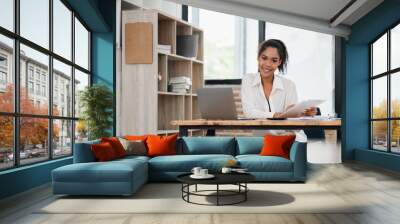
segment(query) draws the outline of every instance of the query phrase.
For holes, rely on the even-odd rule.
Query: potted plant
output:
[[[87,127],[89,139],[95,139],[107,136],[109,136],[109,132],[107,130],[112,126],[113,102],[113,97],[112,93],[109,88],[104,85],[100,84],[96,84],[86,87],[80,94],[80,100],[79,105],[82,109],[82,113],[81,117]]]

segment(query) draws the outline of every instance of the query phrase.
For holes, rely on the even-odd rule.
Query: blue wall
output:
[[[100,83],[104,84],[109,87],[112,91],[114,96],[113,121],[113,126],[109,130],[110,134],[115,135],[116,113],[116,108],[115,75],[115,56],[116,52],[115,50],[116,10],[116,5],[114,0],[103,1],[99,0],[97,5],[100,12],[103,17],[109,28],[108,32],[99,32],[93,31],[91,40],[92,46],[92,50],[91,54],[92,58],[92,65],[91,70],[93,75],[92,79],[93,83]]]
[[[93,83],[103,83],[110,87],[115,94],[115,87],[114,83],[115,77],[115,51],[114,47],[115,37],[115,0],[89,0],[85,1],[79,0],[66,0],[71,6],[80,16],[88,26],[92,32],[92,48],[91,57],[92,63],[91,68],[93,75],[92,79]],[[72,163],[72,157],[26,166],[10,170],[0,172],[0,199],[16,194],[47,183],[51,180],[51,171],[56,168],[62,166]],[[113,127],[110,127],[110,131],[113,132]],[[115,106],[114,113],[115,115]]]
[[[368,150],[369,146],[369,135],[370,131],[369,118],[369,107],[370,103],[369,94],[369,44],[387,29],[396,23],[400,21],[400,0],[386,0],[352,26],[351,35],[345,45],[346,58],[345,81],[345,105],[343,131],[343,146],[344,159],[352,160],[353,159],[390,169],[397,168],[392,165],[393,158],[399,158],[393,155],[390,160],[387,156],[381,156],[380,152]],[[379,160],[379,164],[375,162]],[[365,150],[360,152],[358,150]]]

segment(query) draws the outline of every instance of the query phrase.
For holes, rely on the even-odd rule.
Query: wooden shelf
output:
[[[189,58],[179,55],[170,53],[160,52],[159,50],[158,54],[161,55],[163,55],[168,56],[170,60],[181,61],[190,61],[194,63],[201,64],[203,64],[203,61],[193,58]]]
[[[159,96],[160,95],[164,95],[179,96],[191,96],[195,94],[185,93],[184,93],[168,92],[158,91]]]
[[[158,135],[165,135],[179,133],[179,130],[171,129],[169,130],[157,130],[156,133]]]
[[[199,118],[199,114],[197,102],[197,89],[204,87],[204,69],[203,46],[204,36],[202,30],[184,21],[157,10],[131,10],[123,12],[122,24],[123,30],[122,37],[125,38],[125,24],[146,23],[152,23],[153,33],[152,49],[143,49],[152,55],[153,64],[127,64],[124,57],[126,49],[126,44],[125,39],[122,40],[122,72],[120,80],[121,86],[120,95],[117,100],[121,108],[120,115],[120,129],[122,133],[136,134],[151,133],[162,134],[179,133],[175,126],[169,124],[173,120],[189,120],[195,118]],[[196,57],[192,58],[185,57],[177,54],[177,35],[199,35],[198,50]],[[192,84],[187,93],[178,93],[168,91],[170,78],[184,76],[190,78]],[[168,54],[158,50],[158,45],[167,45],[171,46],[171,50]],[[128,36],[136,33],[131,33]]]

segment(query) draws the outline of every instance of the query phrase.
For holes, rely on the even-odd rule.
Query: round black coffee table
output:
[[[215,177],[211,179],[194,179],[190,177],[191,173],[188,174],[183,174],[178,176],[176,179],[182,183],[182,189],[181,187],[182,195],[182,199],[187,202],[190,203],[202,205],[217,205],[217,206],[238,204],[247,200],[247,193],[249,190],[246,184],[255,180],[255,178],[253,175],[246,173],[231,173],[225,174],[219,173],[213,174]],[[216,197],[216,204],[207,204],[197,203],[190,200],[190,196]],[[220,203],[221,197],[229,197],[232,196],[241,196],[239,200],[229,203]],[[216,190],[198,190],[196,185],[216,185]],[[220,185],[234,185],[238,186],[238,190],[226,190],[220,189]],[[190,191],[190,186],[194,186],[192,185],[196,186],[194,191]],[[206,194],[204,193],[215,192],[215,194]]]

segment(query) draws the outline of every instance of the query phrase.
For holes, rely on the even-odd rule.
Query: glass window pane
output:
[[[79,120],[75,122],[75,143],[79,142],[83,142],[88,141],[88,130],[86,122],[83,120]]]
[[[53,0],[53,39],[53,51],[71,61],[71,49],[72,45],[71,41],[72,35],[72,23],[71,25],[72,12],[59,0]]]
[[[391,116],[394,117],[400,118],[400,89],[398,88],[400,85],[400,72],[398,72],[394,74],[391,74]]]
[[[206,79],[226,79],[239,78],[234,74],[235,64],[235,17],[227,14],[201,9],[199,11],[199,18],[200,26],[206,35],[204,35],[205,72],[204,77]],[[224,32],[221,32],[221,27],[224,27]],[[237,74],[239,77],[243,74]]]
[[[72,117],[72,83],[71,66],[65,64],[59,61],[54,59],[53,62],[53,115],[65,117]]]
[[[20,0],[20,31],[22,36],[31,41],[47,49],[49,45],[49,0],[34,0],[36,1],[28,0]]]
[[[53,135],[52,133],[53,141],[53,158],[69,155],[73,154],[72,153],[72,121],[70,120],[53,120]]]
[[[380,74],[387,71],[387,34],[385,34],[374,43],[373,42],[372,49],[373,47],[372,60],[373,74],[374,76],[378,74]]]
[[[85,89],[85,87],[89,86],[89,75],[80,71],[80,70],[75,69],[75,117],[80,117],[81,112],[80,101],[80,96],[81,92]]]
[[[374,79],[372,85],[373,90],[372,93],[372,97],[373,113],[372,118],[387,118],[387,77],[385,76],[377,79]]]
[[[7,168],[12,167],[14,163],[13,144],[13,118],[9,116],[0,116],[0,166],[0,170],[3,169]]]
[[[320,109],[322,114],[332,114],[334,110],[334,89],[335,85],[334,80],[334,36],[302,29],[270,23],[266,23],[266,39],[278,39],[283,41],[287,48],[289,59],[285,76],[286,77],[294,81],[297,89],[299,101],[316,98],[325,99],[326,101],[322,104],[318,106]],[[317,91],[318,96],[315,95]],[[313,86],[313,88],[308,87]]]
[[[20,107],[21,113],[30,114],[34,114],[47,115],[48,113],[49,102],[48,85],[48,65],[49,57],[46,55],[26,46],[22,44],[21,45],[20,73]]]
[[[391,121],[391,152],[393,152],[400,153],[400,120],[395,120]]]
[[[13,0],[1,0],[0,3],[0,26],[7,29],[11,31],[14,31],[13,25],[14,11]]]
[[[0,112],[14,112],[14,88],[13,57],[13,40],[2,35],[0,35]]]
[[[89,69],[89,33],[86,29],[76,17],[75,20],[75,63],[86,69]]]
[[[257,73],[258,71],[257,55],[258,47],[258,34],[259,30],[258,21],[256,20],[250,19],[246,19],[246,35],[245,42],[246,40],[245,47],[245,61],[246,59],[245,73]]]
[[[400,24],[391,30],[391,69],[394,69],[400,67]]]
[[[48,119],[23,117],[20,120],[20,163],[23,164],[34,163],[40,161],[49,159],[48,146]]]
[[[387,121],[373,121],[372,124],[372,135],[373,145],[373,149],[385,151],[387,151]]]

